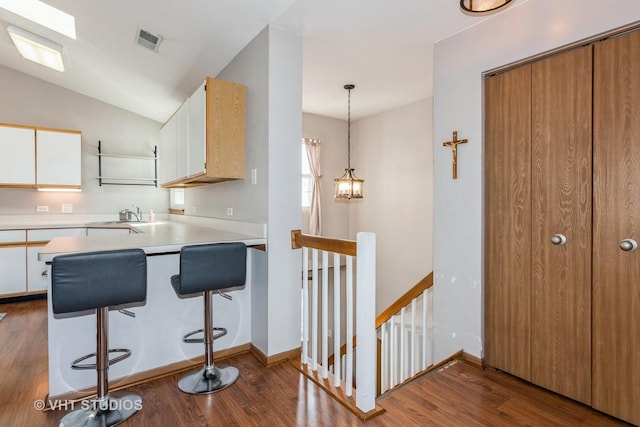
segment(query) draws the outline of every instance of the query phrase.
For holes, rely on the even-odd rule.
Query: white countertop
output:
[[[132,224],[131,228],[137,233],[125,234],[67,237],[57,237],[53,239],[39,251],[38,260],[47,262],[57,255],[70,253],[139,248],[143,249],[147,254],[154,254],[178,252],[182,246],[196,244],[228,242],[242,242],[249,246],[266,244],[266,239],[261,236],[255,236],[198,225],[168,221],[150,223]],[[94,226],[86,223],[81,226]]]

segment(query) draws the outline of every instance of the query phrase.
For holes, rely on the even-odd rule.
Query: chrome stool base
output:
[[[220,367],[215,366],[212,371],[206,367],[201,368],[197,371],[192,372],[182,377],[178,382],[178,386],[181,391],[191,394],[208,394],[219,391],[233,384],[239,378],[239,370],[232,366]]]
[[[59,425],[61,427],[105,427],[114,426],[126,420],[142,408],[142,398],[137,394],[126,392],[114,392],[113,394],[109,394],[107,399],[101,402],[97,400],[81,402],[82,407],[69,413],[62,418]],[[99,407],[104,405],[105,409]]]

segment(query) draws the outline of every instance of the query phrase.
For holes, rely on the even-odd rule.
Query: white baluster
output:
[[[390,334],[389,343],[391,352],[390,355],[390,381],[389,388],[393,388],[397,384],[396,379],[396,369],[397,349],[395,321],[395,316],[392,316],[389,321],[390,323]]]
[[[333,307],[334,313],[333,331],[334,335],[334,344],[333,348],[334,354],[334,362],[335,366],[334,371],[334,386],[338,388],[341,384],[342,373],[340,368],[341,366],[341,357],[340,350],[341,346],[340,335],[341,328],[340,315],[341,310],[340,301],[341,282],[340,277],[340,256],[338,253],[334,253],[334,260],[333,264],[334,272],[333,288],[334,296],[334,303]]]
[[[308,266],[308,248],[303,246],[302,250],[303,278],[302,282],[303,286],[302,293],[302,320],[303,324],[302,337],[302,364],[308,364],[309,318],[309,306],[308,283],[308,275],[309,271]]]
[[[410,376],[414,376],[417,372],[416,367],[416,332],[416,297],[411,302],[411,328],[410,351]]]
[[[407,377],[406,376],[406,346],[405,342],[406,330],[406,307],[402,307],[400,315],[400,363],[400,382],[404,381]]]
[[[389,361],[387,351],[388,353],[388,322],[386,322],[381,325],[381,331],[380,335],[381,341],[381,361],[380,365],[381,369],[379,374],[380,376],[381,389],[381,393],[384,393],[388,388],[388,365]]]
[[[311,306],[312,314],[312,325],[311,344],[312,352],[311,356],[312,370],[317,371],[318,343],[318,249],[312,249],[312,308]]]
[[[354,319],[353,306],[354,302],[353,293],[353,256],[346,256],[346,338],[346,357],[345,362],[346,366],[345,375],[345,380],[346,384],[345,391],[346,396],[352,396],[353,374],[353,341]]]
[[[423,291],[422,301],[423,305],[422,312],[422,327],[423,331],[422,350],[422,364],[421,369],[423,370],[427,368],[427,351],[428,331],[427,326],[428,310],[428,306],[427,290]]]
[[[328,259],[328,251],[322,251],[322,351],[322,378],[328,378],[328,266],[329,268]]]

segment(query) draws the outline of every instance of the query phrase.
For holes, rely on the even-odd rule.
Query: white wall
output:
[[[103,144],[103,151],[139,155],[152,155],[153,145],[158,145],[158,132],[160,123],[10,69],[0,66],[0,122],[78,130],[82,130],[82,193],[49,193],[28,189],[0,188],[0,214],[35,214],[35,205],[49,205],[49,214],[60,214],[61,203],[72,203],[74,213],[89,214],[113,213],[116,220],[118,210],[139,205],[146,213],[150,208],[159,213],[168,211],[168,191],[151,187],[121,186],[98,186],[98,171],[97,144],[100,139]],[[114,163],[114,174],[127,174],[126,168],[133,165],[124,160]]]
[[[216,77],[246,85],[246,179],[214,184],[185,190],[185,214],[189,215],[267,223],[267,255],[256,253],[252,268],[252,343],[268,356],[284,352],[300,346],[300,253],[291,249],[290,231],[301,227],[300,209],[301,187],[300,172],[302,104],[302,46],[300,36],[267,26]],[[257,185],[251,184],[250,172],[255,167],[258,171]],[[226,207],[234,207],[233,218],[226,215]],[[195,205],[196,213],[191,212]]]
[[[482,72],[568,44],[630,23],[640,18],[640,3],[636,0],[618,0],[610,2],[595,0],[536,0],[524,2],[517,1],[503,12],[480,24],[437,43],[434,50],[434,92],[435,226],[434,249],[435,287],[434,298],[436,331],[435,348],[437,361],[461,349],[477,357],[483,356],[482,275],[483,253],[482,242],[483,170],[483,123]],[[459,147],[458,180],[451,180],[451,150],[442,147],[441,142],[450,140],[453,130],[458,130],[459,138],[467,138],[469,143]]]
[[[380,313],[421,279],[432,271],[433,209],[433,119],[432,97],[379,114],[352,122],[352,165],[357,176],[365,180],[363,200],[334,200],[333,195],[333,180],[343,174],[347,164],[347,121],[308,114],[303,114],[303,136],[321,140],[322,144],[321,162],[323,194],[322,198],[323,224],[323,236],[354,239],[358,231],[371,231],[377,234],[377,279],[376,312]]]
[[[408,105],[352,122],[352,165],[355,169],[358,177],[365,180],[363,200],[351,201],[350,218],[350,234],[353,239],[358,231],[376,232],[377,253],[377,277],[376,312],[380,313],[419,281],[432,271],[433,211],[433,113],[432,98],[427,98]]]
[[[268,213],[268,258],[269,278],[268,301],[269,308],[268,327],[268,355],[273,355],[300,347],[301,251],[291,249],[290,231],[301,228],[301,169],[300,165],[302,129],[302,40],[300,36],[269,26],[269,141],[268,150],[269,154],[268,191],[269,200]]]
[[[198,216],[263,223],[268,221],[268,157],[269,135],[269,40],[266,28],[236,56],[216,77],[226,80],[240,83],[246,86],[245,111],[246,116],[245,143],[245,179],[229,181],[187,189],[185,191],[185,214]],[[257,168],[257,184],[251,184],[251,171]],[[233,208],[234,216],[226,216],[229,207]]]

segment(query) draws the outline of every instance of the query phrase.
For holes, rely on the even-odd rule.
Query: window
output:
[[[170,188],[170,208],[175,209],[184,209],[184,188]]]
[[[303,139],[302,146],[301,154],[302,176],[302,204],[301,202],[302,208],[310,208],[311,204],[312,191],[313,185],[313,180],[311,172],[304,140]]]

